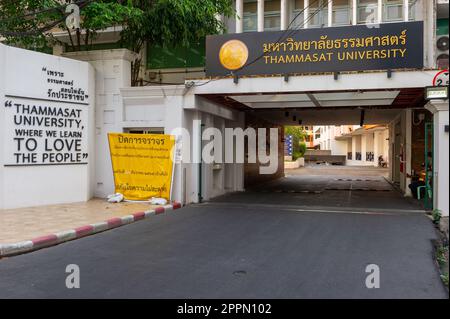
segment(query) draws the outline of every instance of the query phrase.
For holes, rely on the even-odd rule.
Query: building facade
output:
[[[387,125],[365,125],[362,127],[355,125],[343,125],[339,126],[315,126],[314,129],[315,134],[314,147],[316,149],[331,151],[331,155],[346,155],[346,160],[345,164],[349,166],[361,166],[388,167],[389,159],[389,131]]]
[[[340,145],[340,152],[350,157],[349,164],[377,165],[375,153],[380,154],[390,165],[390,176],[408,196],[413,159],[411,154],[421,155],[412,151],[413,116],[416,111],[424,113],[423,87],[431,85],[438,70],[437,49],[437,22],[441,10],[448,10],[448,5],[443,7],[435,1],[389,1],[385,0],[363,1],[356,0],[344,1],[250,1],[242,0],[234,2],[238,18],[226,20],[230,35],[251,32],[266,32],[296,28],[302,30],[366,25],[370,27],[398,22],[423,21],[423,66],[420,70],[402,69],[392,73],[384,71],[346,72],[339,74],[331,72],[290,75],[287,82],[284,76],[237,78],[229,77],[204,79],[204,64],[199,66],[156,63],[149,51],[143,53],[145,68],[142,72],[153,85],[142,87],[129,87],[129,70],[133,55],[123,50],[102,50],[89,52],[64,53],[68,57],[89,61],[97,68],[97,103],[98,142],[101,161],[97,164],[98,168],[96,196],[105,196],[113,191],[113,182],[106,154],[108,150],[105,133],[109,131],[126,132],[136,130],[170,132],[180,126],[197,136],[200,131],[197,123],[223,131],[225,127],[247,127],[258,118],[268,127],[298,124],[292,120],[292,115],[302,119],[302,126],[359,125],[361,120],[361,107],[365,109],[365,125],[388,125],[389,135],[387,142],[372,143],[372,133],[380,141],[385,139],[386,132],[373,129],[367,137],[363,134],[341,132],[341,137],[334,140],[335,146]],[[253,182],[282,176],[281,170],[272,176],[260,176],[247,164],[228,164],[218,165],[191,163],[176,164],[174,184],[174,197],[184,203],[198,202],[232,191],[242,190]],[[191,154],[196,154],[205,142],[198,144],[196,139],[190,139]],[[150,52],[160,52],[154,56],[162,55],[158,48],[151,48]],[[156,85],[159,83],[178,83],[174,85]],[[448,212],[448,204],[444,203],[443,210]],[[363,138],[368,146],[363,150]],[[387,155],[385,143],[390,144]],[[286,110],[292,112],[286,118]],[[432,106],[432,110],[443,110]]]
[[[204,163],[200,156],[204,147],[211,140],[203,135],[204,129],[213,128],[224,136],[226,128],[238,128],[244,130],[250,127],[279,129],[276,139],[282,150],[284,138],[281,127],[288,125],[331,127],[335,138],[324,141],[324,147],[338,149],[340,153],[351,156],[348,162],[359,161],[367,165],[376,165],[378,153],[389,163],[389,177],[407,196],[411,196],[408,186],[413,175],[418,171],[428,151],[422,141],[428,127],[433,131],[433,207],[448,217],[448,101],[427,101],[424,97],[424,87],[433,86],[442,68],[448,67],[448,53],[436,44],[444,26],[437,21],[448,18],[448,3],[435,0],[276,0],[264,1],[237,0],[233,3],[238,17],[224,21],[228,27],[228,34],[206,39],[206,47],[201,43],[192,44],[189,48],[159,48],[148,44],[142,55],[141,77],[146,86],[130,87],[131,64],[136,58],[137,53],[114,47],[119,31],[114,28],[106,30],[98,38],[98,50],[83,52],[65,52],[64,47],[55,47],[54,53],[73,59],[89,62],[95,70],[95,169],[94,196],[105,197],[115,191],[107,137],[108,132],[150,132],[176,135],[182,143],[182,159],[175,164],[172,199],[187,204],[210,199],[228,192],[241,191],[253,183],[260,183],[283,176],[283,151],[279,151],[279,161],[275,171],[269,174],[261,174],[260,168],[264,163],[240,163],[224,161],[224,155],[218,155],[214,163]],[[278,34],[293,37],[344,37],[358,36],[355,30],[375,34],[393,28],[421,30],[420,37],[408,39],[408,45],[415,45],[409,55],[419,58],[420,66],[386,65],[395,57],[356,61],[348,61],[325,68],[321,60],[314,63],[303,60],[308,67],[302,72],[288,71],[302,64],[273,63],[270,59],[259,58],[253,67],[257,68],[265,60],[265,68],[289,70],[262,74],[245,74],[250,68],[237,68],[222,75],[210,75],[214,70],[210,63],[219,57],[219,51],[211,46],[213,42],[231,39],[247,43],[251,56],[253,48],[244,38],[276,41]],[[221,139],[213,139],[214,150],[225,149]],[[389,54],[398,54],[403,51],[394,47]],[[348,130],[352,126],[363,126],[359,129]],[[372,67],[379,62],[381,68]]]
[[[236,18],[221,18],[227,27],[227,33],[276,31],[290,29],[304,29],[333,27],[357,25],[371,25],[375,26],[380,23],[391,23],[405,21],[425,21],[425,61],[428,66],[437,66],[441,69],[448,68],[448,48],[437,49],[437,41],[442,37],[448,36],[448,2],[439,0],[269,0],[234,0],[233,5],[237,14]],[[148,43],[141,55],[142,61],[140,76],[145,85],[173,84],[182,83],[187,79],[203,78],[205,74],[205,38],[196,43],[191,43],[189,47],[181,46],[162,48]],[[111,27],[98,32],[95,40],[94,49],[112,49],[119,48],[119,43],[121,27]],[[53,32],[54,36],[63,43],[70,43],[66,30]],[[63,45],[55,45],[52,53],[60,56],[67,48]]]

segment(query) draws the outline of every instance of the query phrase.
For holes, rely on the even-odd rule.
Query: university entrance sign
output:
[[[0,209],[85,201],[92,197],[94,177],[94,164],[92,160],[95,139],[94,100],[95,95],[94,70],[88,63],[12,47],[0,44]]]
[[[76,164],[88,164],[88,123],[89,101],[87,76],[88,72],[88,65],[76,61],[65,59],[59,59],[53,56],[10,47],[4,47],[6,63],[2,69],[5,82],[4,87],[2,133],[4,158],[2,163],[6,166],[22,166]]]
[[[213,36],[208,36],[206,42],[206,76],[246,75],[266,75],[308,73],[399,69],[423,69],[423,22],[414,22],[392,23],[368,26],[367,25],[313,29],[305,29],[270,32],[254,32]]]

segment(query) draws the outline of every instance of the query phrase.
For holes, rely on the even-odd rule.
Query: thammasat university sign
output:
[[[253,32],[237,34],[230,34],[207,37],[206,46],[206,76],[291,74],[300,73],[354,71],[400,69],[421,69],[423,65],[423,21],[384,24],[369,26],[364,25],[343,27],[292,30],[271,32]]]

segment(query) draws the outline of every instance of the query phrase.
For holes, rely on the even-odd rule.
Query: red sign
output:
[[[448,86],[449,84],[449,71],[448,69],[440,71],[436,74],[433,80],[433,86]]]

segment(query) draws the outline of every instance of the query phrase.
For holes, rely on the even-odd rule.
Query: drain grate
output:
[[[255,190],[252,192],[263,193],[288,193],[292,194],[295,193],[314,194],[320,194],[324,191],[320,190],[295,190],[289,189],[291,190]]]
[[[341,191],[370,191],[383,192],[387,192],[392,190],[390,189],[385,189],[367,188],[342,188],[328,187],[324,189],[326,190]]]
[[[235,270],[237,271],[233,271],[233,275],[238,276],[243,276],[247,274],[248,273],[244,270]]]
[[[381,180],[365,179],[347,179],[337,178],[339,179],[334,179],[332,180],[339,181],[357,181],[374,182],[382,182]]]

